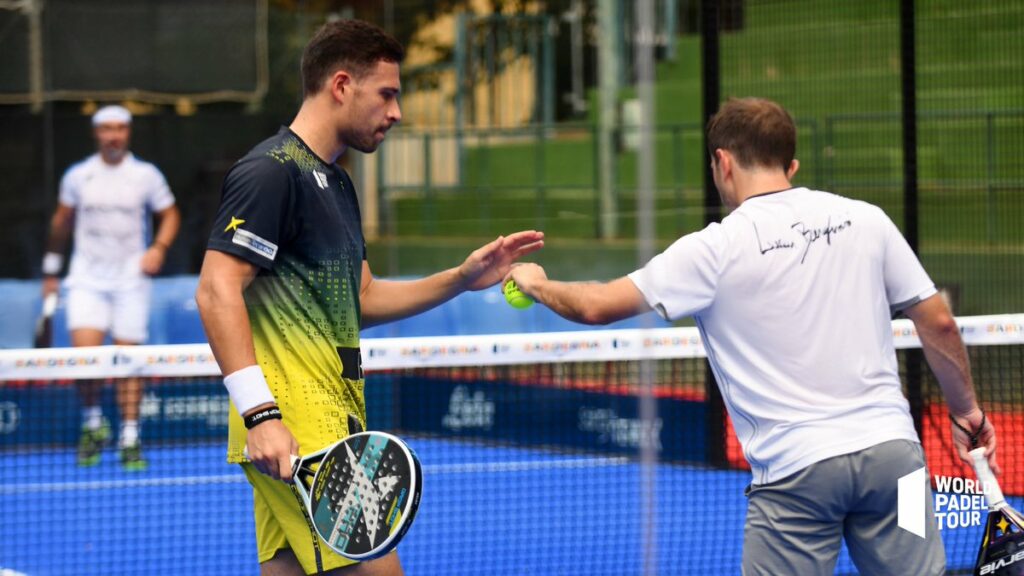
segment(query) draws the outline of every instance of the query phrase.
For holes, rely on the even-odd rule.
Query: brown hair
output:
[[[743,168],[750,168],[758,166],[770,168],[781,167],[784,172],[788,170],[795,156],[796,142],[796,129],[792,117],[782,106],[770,100],[759,98],[732,98],[724,103],[708,123],[706,142],[712,158],[716,149],[723,149],[732,153]]]
[[[357,78],[368,72],[380,61],[399,63],[404,59],[404,49],[398,41],[377,26],[360,20],[343,19],[324,24],[316,33],[304,49],[301,64],[301,71],[304,97],[308,97],[318,92],[326,78],[343,68]]]

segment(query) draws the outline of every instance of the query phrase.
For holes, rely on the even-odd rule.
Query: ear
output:
[[[332,97],[336,102],[343,103],[346,99],[351,94],[353,82],[352,76],[346,70],[338,70],[329,77],[327,87]]]
[[[732,169],[732,155],[726,150],[719,148],[714,151],[717,166],[724,180]]]
[[[791,163],[787,171],[786,172],[786,176],[788,180],[792,180],[795,175],[799,170],[800,164],[798,160],[794,159]]]

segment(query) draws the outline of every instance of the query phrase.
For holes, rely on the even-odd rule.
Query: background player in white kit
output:
[[[181,219],[174,198],[163,175],[153,164],[139,160],[128,150],[132,117],[126,107],[106,106],[95,112],[92,121],[98,152],[70,167],[61,180],[58,206],[51,220],[51,229],[43,265],[43,297],[56,292],[70,232],[74,228],[74,250],[65,284],[67,295],[66,312],[73,346],[99,346],[109,332],[115,344],[130,345],[143,343],[147,339],[151,283],[149,277],[160,271],[168,249],[178,232]],[[117,401],[121,419],[119,442],[121,464],[128,469],[143,469],[146,465],[140,450],[139,409],[142,396],[141,380],[127,379],[117,383]],[[99,399],[101,382],[83,381],[78,386],[83,409],[83,428],[78,447],[78,464],[88,466],[98,463],[102,446],[110,437],[109,426],[102,414]],[[159,222],[155,235],[147,247],[150,217],[154,212]]]

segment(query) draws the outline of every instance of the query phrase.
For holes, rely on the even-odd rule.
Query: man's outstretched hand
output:
[[[471,253],[458,269],[465,289],[473,291],[485,289],[498,283],[508,274],[513,263],[519,259],[542,248],[544,233],[531,230],[518,232],[507,236],[500,236],[495,240]]]

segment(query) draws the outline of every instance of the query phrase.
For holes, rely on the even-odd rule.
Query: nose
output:
[[[389,112],[389,117],[392,121],[392,123],[396,123],[400,122],[402,118],[402,114],[399,102],[395,99],[391,108]]]

